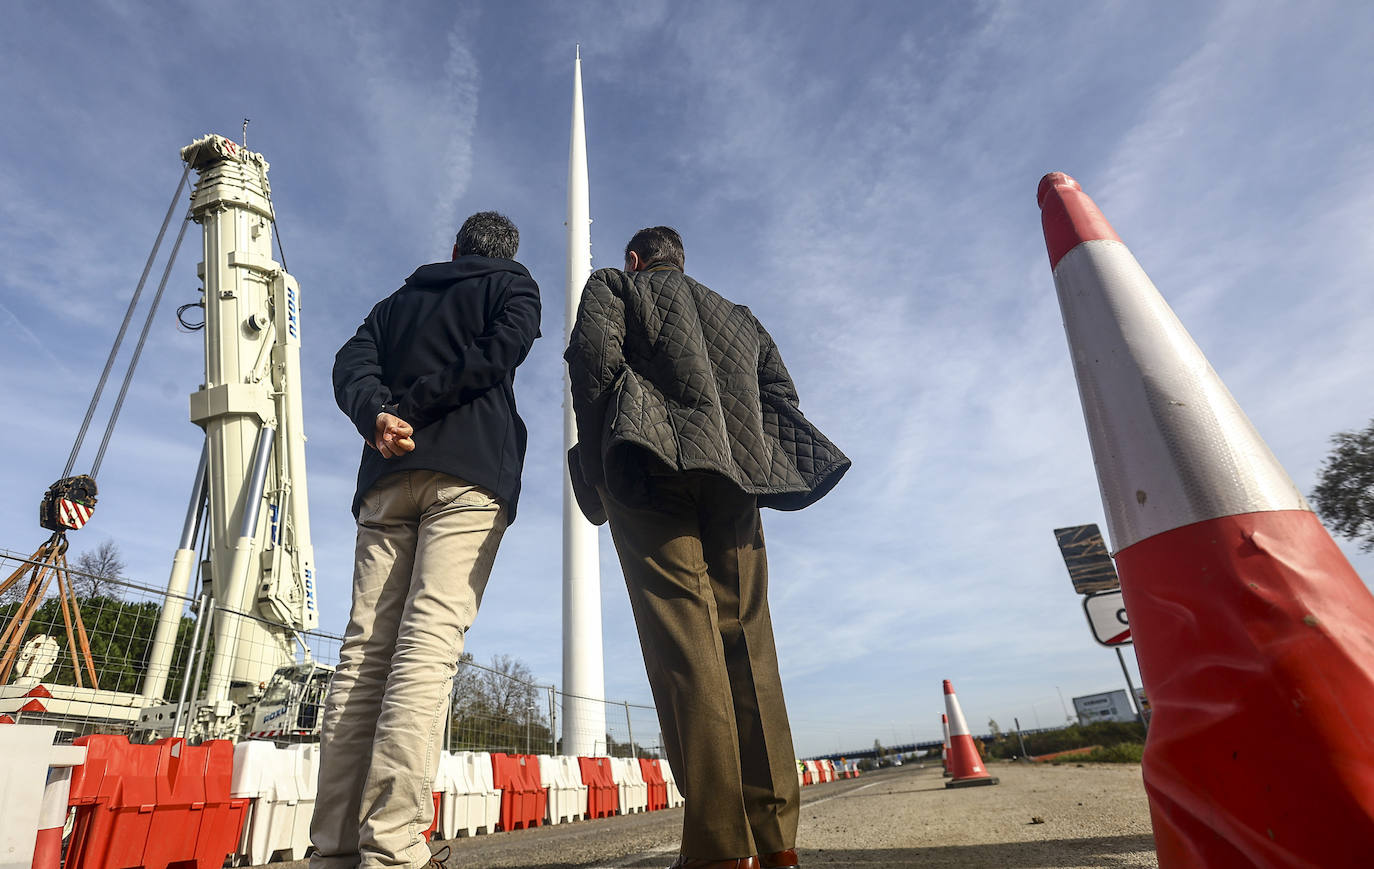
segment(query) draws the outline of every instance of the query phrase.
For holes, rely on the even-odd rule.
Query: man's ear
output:
[[[644,265],[638,254],[634,250],[627,252],[626,261],[627,271],[634,272],[641,270]]]
[[[455,243],[452,249],[451,257],[452,261],[458,259],[460,255],[459,252],[458,245]]]

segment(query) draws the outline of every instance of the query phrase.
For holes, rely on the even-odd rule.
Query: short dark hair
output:
[[[628,261],[630,252],[635,252],[644,266],[660,263],[672,264],[679,269],[685,269],[685,253],[681,235],[674,229],[667,226],[655,226],[642,229],[635,233],[626,246],[625,257]]]
[[[519,247],[519,231],[512,221],[504,215],[494,211],[482,211],[472,215],[465,220],[457,234],[455,243],[458,255],[477,255],[494,258],[514,259]]]

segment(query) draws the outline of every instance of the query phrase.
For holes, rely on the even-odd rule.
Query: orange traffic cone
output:
[[[1141,673],[1153,710],[1143,763],[1160,866],[1369,866],[1374,840],[1374,599],[1137,262],[1078,183],[1063,173],[1050,173],[1038,185],[1043,226]]]
[[[950,740],[948,720],[947,714],[941,713],[943,737],[944,740],[942,754],[943,777],[951,777],[952,774],[949,768]]]
[[[950,681],[943,680],[950,750],[949,755],[949,769],[953,779],[944,785],[948,788],[990,785],[998,784],[999,779],[990,775],[985,766],[971,735]]]

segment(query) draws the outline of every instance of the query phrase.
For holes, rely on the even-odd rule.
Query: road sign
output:
[[[1119,587],[1119,581],[1110,555],[1097,524],[1084,525],[1055,529],[1054,533],[1075,589],[1080,594],[1108,591]]]
[[[1083,604],[1084,610],[1095,638],[1102,645],[1112,647],[1131,644],[1131,635],[1121,590],[1091,594],[1084,597]]]

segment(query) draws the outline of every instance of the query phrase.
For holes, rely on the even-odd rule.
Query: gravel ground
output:
[[[798,847],[803,867],[958,867],[1000,869],[1077,869],[1081,867],[1158,866],[1139,765],[1044,765],[998,764],[991,768],[1000,785],[946,790],[938,765],[921,769],[910,765],[804,789]],[[682,818],[680,809],[460,839],[450,843],[449,869],[481,869],[499,867],[606,869],[646,869],[667,867],[675,857]],[[275,869],[305,869],[305,862],[273,864]]]
[[[995,867],[999,869],[1158,866],[1139,764],[1040,765],[998,764],[990,769],[1001,781],[995,786],[946,790],[938,765],[921,770],[907,767],[861,778],[859,789],[803,805],[799,836],[800,852],[805,866]]]

